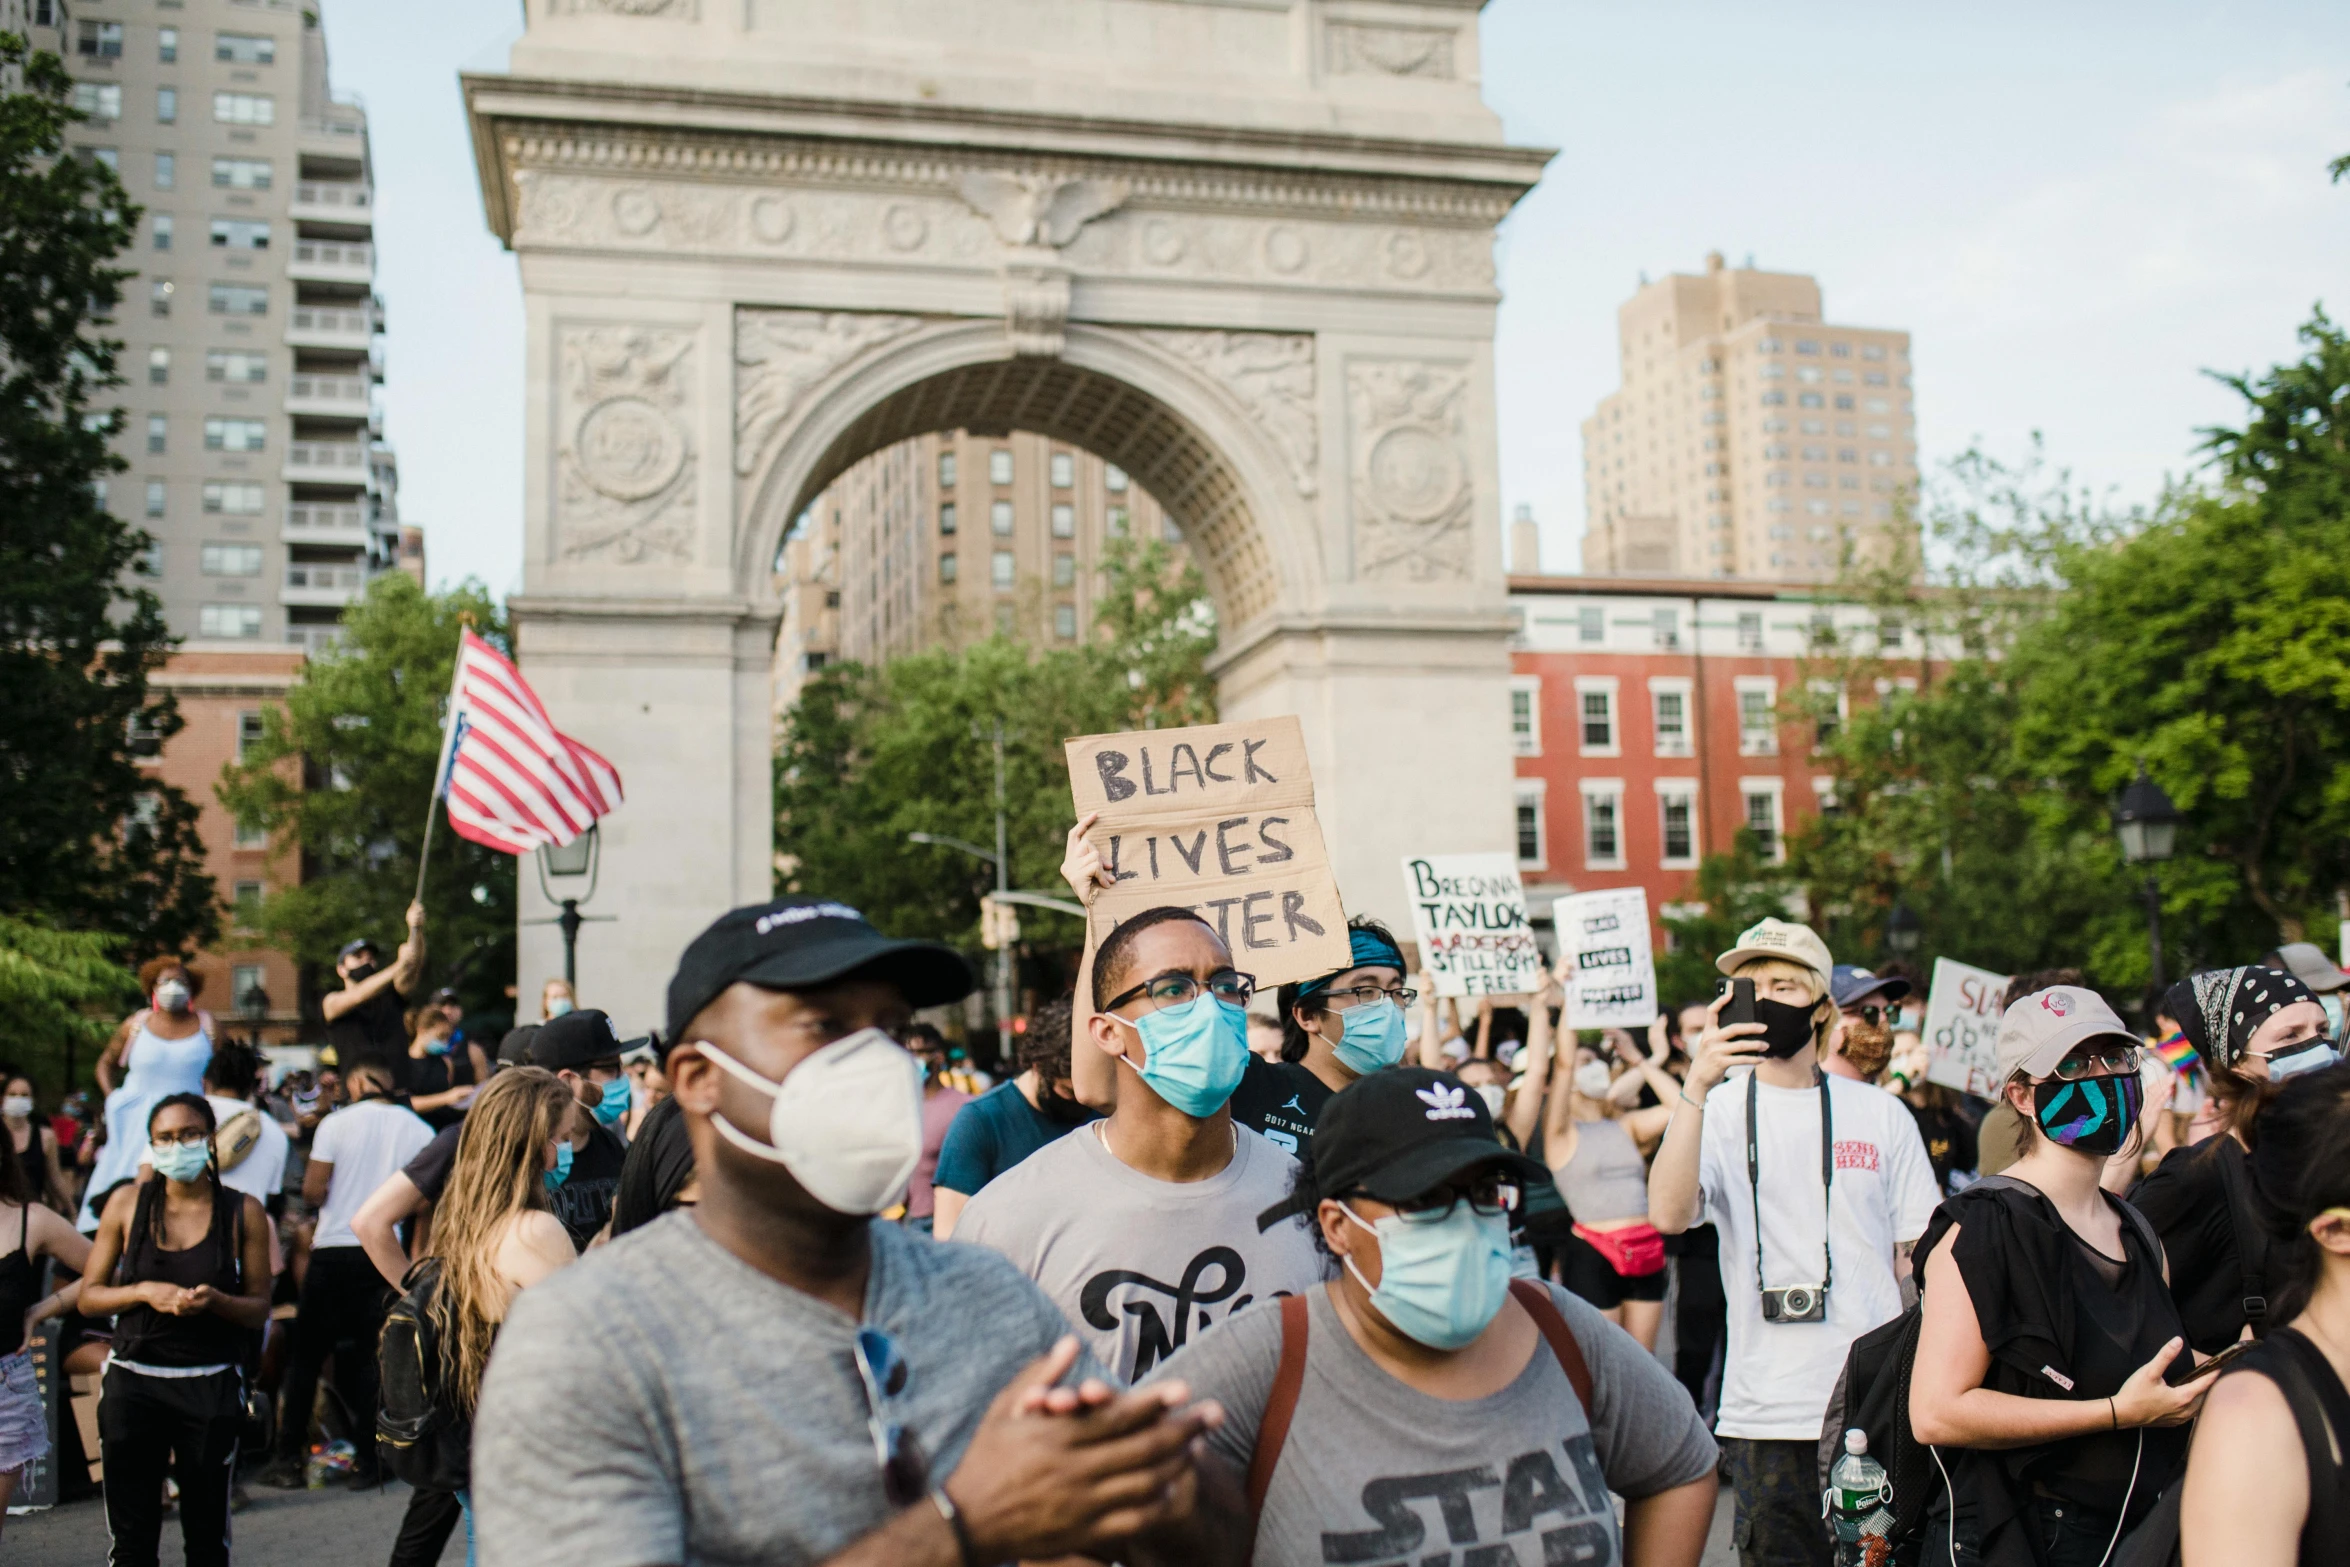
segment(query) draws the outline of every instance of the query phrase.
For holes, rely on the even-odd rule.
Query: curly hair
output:
[[[177,956],[167,955],[147,960],[137,972],[142,996],[151,996],[162,975],[175,969],[186,975],[192,1001],[204,990],[204,976],[187,960]]]
[[[1058,998],[1039,1007],[1031,1017],[1027,1031],[1016,1038],[1014,1050],[1015,1071],[1035,1070],[1041,1083],[1052,1083],[1069,1078],[1072,1072],[1072,1019],[1073,999],[1073,995]]]

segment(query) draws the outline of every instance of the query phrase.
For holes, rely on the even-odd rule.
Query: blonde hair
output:
[[[1815,1008],[1830,994],[1826,981],[1814,968],[1788,959],[1775,957],[1756,957],[1738,964],[1732,977],[1758,980],[1784,978],[1799,980],[1805,987]],[[1814,1044],[1825,1051],[1828,1032],[1837,1015],[1831,1007],[1824,1018],[1814,1017]]]
[[[538,1067],[513,1067],[501,1072],[475,1097],[464,1121],[449,1181],[435,1210],[427,1255],[440,1261],[439,1283],[431,1309],[440,1338],[444,1384],[456,1408],[472,1410],[481,1379],[508,1289],[494,1264],[509,1221],[523,1212],[549,1208],[543,1183],[544,1153],[567,1117],[573,1095],[553,1073]]]

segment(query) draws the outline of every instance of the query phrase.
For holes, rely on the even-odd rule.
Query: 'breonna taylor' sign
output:
[[[1294,716],[1222,724],[1084,737],[1065,742],[1073,799],[1078,814],[1101,813],[1088,836],[1115,882],[1092,905],[1096,935],[1148,908],[1165,905],[1193,908],[1220,931],[1238,968],[1268,987],[1346,968],[1351,954],[1345,916],[1316,817],[1302,734]]]
[[[1495,853],[1411,856],[1402,861],[1423,966],[1439,995],[1462,998],[1531,993],[1543,988],[1544,963],[1528,921],[1521,879],[1512,855]]]

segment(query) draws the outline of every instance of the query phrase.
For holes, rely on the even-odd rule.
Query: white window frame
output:
[[[1808,690],[1814,698],[1833,694],[1836,728],[1840,734],[1849,722],[1849,688],[1839,681],[1813,680],[1808,683]],[[1812,754],[1817,754],[1822,750],[1815,721],[1810,747]]]
[[[1782,776],[1743,777],[1739,780],[1740,800],[1739,825],[1752,826],[1751,800],[1766,795],[1771,799],[1773,817],[1771,863],[1784,863],[1786,856],[1785,780]]]
[[[1582,812],[1582,857],[1586,869],[1594,871],[1619,871],[1626,868],[1626,824],[1623,806],[1623,785],[1621,780],[1588,778],[1579,782]],[[1598,854],[1593,851],[1593,830],[1595,823],[1595,803],[1604,801],[1611,807],[1616,851],[1611,855]]]
[[[1687,778],[1659,778],[1654,781],[1659,832],[1659,865],[1666,869],[1691,869],[1697,865],[1704,852],[1702,822],[1698,808],[1699,780]],[[1689,811],[1689,855],[1676,857],[1668,852],[1664,813],[1667,801],[1681,801]]]
[[[1048,475],[1050,487],[1057,489],[1073,488],[1075,479],[1074,454],[1067,452],[1052,452],[1048,460]]]
[[[1509,686],[1511,701],[1511,734],[1515,755],[1522,757],[1539,757],[1542,753],[1541,716],[1541,678],[1537,676],[1517,676],[1510,679]],[[1522,694],[1526,699],[1526,726],[1522,732],[1518,724],[1517,700]]]
[[[1659,757],[1686,757],[1694,755],[1694,680],[1689,677],[1651,677],[1648,681],[1652,730],[1653,754]],[[1669,744],[1662,724],[1660,698],[1666,695],[1678,695],[1681,708],[1681,732],[1678,742]]]
[[[1817,809],[1823,814],[1837,809],[1836,790],[1837,780],[1832,776],[1816,775],[1811,780]]]
[[[1739,754],[1743,756],[1776,756],[1779,750],[1778,739],[1779,718],[1776,712],[1777,680],[1769,676],[1737,676],[1733,682],[1739,722]],[[1753,694],[1762,694],[1770,721],[1768,729],[1754,729],[1747,724],[1747,697]]]
[[[1515,779],[1513,807],[1513,845],[1517,839],[1515,813],[1531,806],[1534,813],[1536,855],[1530,859],[1520,853],[1518,862],[1521,870],[1547,871],[1547,779]]]
[[[1577,676],[1574,681],[1576,697],[1573,717],[1577,754],[1585,757],[1605,758],[1622,756],[1623,726],[1618,677],[1613,676]],[[1588,744],[1585,737],[1585,699],[1592,695],[1604,696],[1607,704],[1609,741],[1603,745]]]

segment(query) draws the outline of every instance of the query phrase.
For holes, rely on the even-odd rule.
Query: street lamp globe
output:
[[[2131,864],[2150,864],[2165,861],[2173,855],[2177,828],[2183,816],[2165,791],[2150,778],[2141,762],[2134,780],[2122,791],[2111,812],[2125,859]]]
[[[1921,943],[1923,931],[1922,919],[1904,902],[1897,900],[1887,917],[1884,936],[1887,949],[1896,956],[1906,958],[1915,952]]]
[[[592,825],[568,844],[542,844],[539,851],[545,875],[560,878],[588,875],[594,862],[599,834],[596,827]]]

